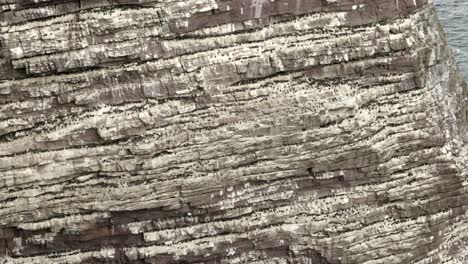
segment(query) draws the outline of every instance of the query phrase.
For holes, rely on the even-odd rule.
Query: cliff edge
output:
[[[468,90],[453,58],[431,2],[422,0],[9,0],[0,0],[0,263],[242,263],[403,264],[468,263],[468,132]]]

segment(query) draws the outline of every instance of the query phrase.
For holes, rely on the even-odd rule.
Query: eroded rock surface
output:
[[[379,263],[468,263],[467,166],[468,92],[451,54],[431,3],[424,0],[119,0],[0,0],[0,263],[320,263],[324,264]]]

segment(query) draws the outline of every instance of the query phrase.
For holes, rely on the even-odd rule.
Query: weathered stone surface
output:
[[[383,263],[468,263],[467,166],[468,91],[456,67],[431,3],[424,0],[182,0],[106,0],[40,0],[0,0],[0,263]]]

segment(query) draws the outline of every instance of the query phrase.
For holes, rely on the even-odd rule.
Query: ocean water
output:
[[[457,62],[460,68],[464,73],[466,79],[468,79],[468,0],[433,0],[439,16],[440,21],[444,28],[447,34],[450,45],[455,54]]]

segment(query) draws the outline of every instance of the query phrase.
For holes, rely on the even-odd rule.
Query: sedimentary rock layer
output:
[[[468,91],[456,67],[431,2],[424,0],[230,0],[157,0],[60,1],[0,0],[0,263],[326,263],[468,263],[467,167]]]

